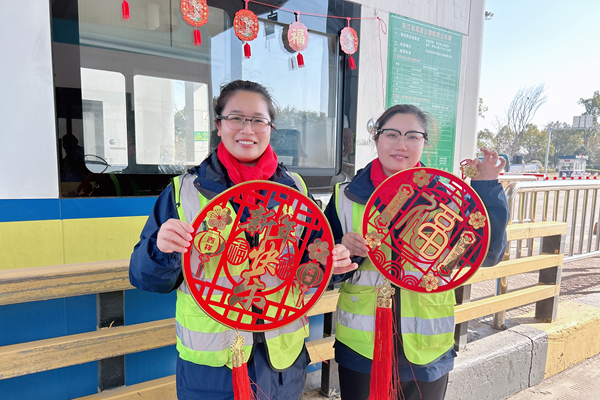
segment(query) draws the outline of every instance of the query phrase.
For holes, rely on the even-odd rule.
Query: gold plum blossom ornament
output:
[[[477,168],[469,164],[469,160],[464,160],[460,163],[460,167],[463,180],[467,178],[474,178],[478,176],[479,174]]]
[[[386,278],[382,283],[377,286],[378,291],[377,300],[377,307],[390,308],[392,307],[392,297],[396,290],[392,287],[390,282]]]
[[[469,225],[473,226],[474,229],[479,229],[485,226],[486,217],[480,212],[478,211],[473,213],[469,216],[469,222],[468,220]]]
[[[313,243],[308,246],[309,254],[309,258],[316,261],[320,263],[324,262],[330,253],[328,247],[328,242],[323,242],[319,239],[316,239]]]
[[[208,226],[212,228],[216,227],[218,230],[222,230],[233,221],[230,215],[231,211],[227,208],[223,208],[217,205],[208,213],[207,218],[207,222]]]
[[[245,343],[245,338],[236,332],[236,334],[231,346],[232,356],[232,363],[234,368],[239,367],[246,362],[245,357],[245,352],[243,351],[243,347]]]
[[[384,235],[376,232],[369,232],[365,237],[368,246],[373,250],[381,245]]]
[[[421,286],[425,288],[427,292],[430,292],[434,290],[437,290],[438,286],[439,279],[431,274],[431,273],[427,275],[424,275],[422,279]]]
[[[423,187],[428,185],[431,179],[431,175],[426,173],[424,170],[420,170],[415,172],[414,176],[413,181],[419,188],[423,188]]]

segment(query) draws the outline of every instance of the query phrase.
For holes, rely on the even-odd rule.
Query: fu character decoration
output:
[[[297,63],[299,69],[305,67],[303,55],[300,53],[307,48],[309,39],[308,31],[305,25],[299,21],[299,13],[296,13],[297,20],[289,25],[287,36],[288,42],[291,48],[297,52]]]
[[[318,206],[310,199],[293,188],[267,181],[251,181],[233,187],[217,196],[205,205],[193,221],[194,235],[190,251],[184,254],[184,275],[187,288],[196,302],[210,318],[236,331],[232,336],[230,365],[233,372],[234,395],[236,400],[250,399],[251,394],[246,363],[252,348],[253,332],[266,332],[283,328],[296,330],[303,329],[306,323],[306,314],[317,302],[329,283],[333,270],[332,251],[335,243],[330,227]]]
[[[209,9],[206,0],[181,0],[181,9],[184,20],[189,24],[195,27],[193,35],[194,35],[194,40],[195,46],[202,46],[202,39],[200,31],[197,27],[203,26],[208,21]]]
[[[357,50],[358,46],[358,36],[355,30],[350,27],[350,18],[347,18],[348,23],[347,27],[343,28],[340,34],[340,44],[343,52],[349,55],[349,65],[351,70],[355,70],[356,66],[355,61],[352,56]]]
[[[244,58],[251,58],[251,51],[249,42],[257,38],[259,29],[259,24],[257,16],[252,11],[248,10],[248,0],[245,0],[245,8],[236,12],[233,23],[235,34],[244,44],[243,48],[244,50]]]
[[[489,248],[490,236],[489,218],[483,203],[475,191],[461,179],[445,171],[432,168],[418,167],[401,171],[387,178],[374,192],[367,203],[363,219],[362,231],[369,248],[368,255],[373,264],[384,277],[384,283],[378,287],[378,303],[376,314],[375,350],[371,376],[371,400],[390,399],[392,352],[393,354],[392,307],[394,290],[407,290],[424,294],[437,293],[454,289],[463,284],[475,273],[486,257]]]

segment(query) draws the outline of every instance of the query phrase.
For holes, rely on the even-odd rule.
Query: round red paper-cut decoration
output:
[[[341,30],[340,36],[340,44],[342,49],[346,54],[350,55],[354,54],[357,50],[358,46],[358,36],[356,32],[352,27],[346,27]]]
[[[287,36],[290,47],[294,50],[299,52],[303,51],[307,48],[309,39],[309,35],[306,27],[303,23],[299,22],[294,22],[289,25]]]
[[[416,292],[431,293],[447,291],[462,285],[475,273],[486,257],[489,248],[490,234],[489,217],[484,205],[475,191],[461,179],[443,170],[422,167],[404,170],[389,177],[377,188],[368,201],[363,218],[363,234],[370,248],[369,258],[382,275],[396,286]]]
[[[181,9],[184,20],[190,25],[198,27],[204,25],[207,21],[209,13],[209,9],[206,0],[181,0]]]
[[[201,210],[192,223],[194,230],[193,247],[183,255],[184,265],[183,269],[187,288],[197,303],[210,317],[231,328],[248,331],[262,332],[280,328],[301,319],[314,306],[329,284],[333,270],[332,252],[334,245],[333,235],[325,217],[318,206],[309,198],[296,190],[286,186],[267,181],[252,181],[237,185],[215,197]],[[315,291],[311,297],[304,295],[311,289]]]
[[[238,38],[243,41],[251,41],[257,38],[259,28],[259,24],[257,16],[253,12],[246,9],[243,9],[236,12],[233,23],[235,33]]]

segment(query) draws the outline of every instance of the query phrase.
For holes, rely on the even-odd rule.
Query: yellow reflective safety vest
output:
[[[176,347],[181,358],[193,363],[215,367],[226,366],[232,369],[231,351],[230,347],[234,339],[236,331],[214,320],[199,307],[190,293],[187,285],[184,281],[177,290],[176,313],[176,326],[177,342]],[[308,326],[302,320],[298,320],[293,323],[282,328],[264,333],[266,341],[267,353],[272,367],[278,370],[283,370],[289,367],[294,363],[301,352],[304,345],[304,340],[309,334]],[[173,190],[176,209],[180,220],[191,223],[195,217],[209,201],[194,187],[195,175],[187,174],[173,178]],[[250,357],[253,346],[253,332],[239,331],[239,334],[245,338],[244,350],[246,354],[246,361]],[[298,175],[287,172],[304,195],[307,193],[306,185]],[[214,271],[209,262],[199,278],[210,280],[214,279]],[[263,280],[269,288],[275,286],[277,277],[266,276]],[[248,268],[248,261],[238,266],[237,270],[231,272],[234,277],[239,275],[241,271]],[[218,278],[221,285],[232,287],[231,283],[226,277]],[[223,236],[227,237],[230,232],[231,227],[227,227],[223,232]]]
[[[454,344],[454,329],[455,325],[454,312],[455,298],[453,290],[439,293],[419,293],[397,288],[400,292],[400,325],[405,356],[411,363],[422,365],[432,362],[447,352]],[[365,258],[361,265],[351,278],[341,284],[337,306],[336,339],[368,359],[373,359],[377,297],[376,286],[382,282],[384,278],[377,270],[369,258]],[[334,190],[334,200],[343,233],[354,232],[362,235],[362,223],[365,206],[348,199],[344,194],[345,184],[337,184]],[[422,275],[416,268],[415,271],[404,271],[408,274]]]

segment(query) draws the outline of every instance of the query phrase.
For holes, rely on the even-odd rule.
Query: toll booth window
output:
[[[277,103],[278,113],[271,139],[272,146],[281,161],[291,169],[309,176],[334,175],[341,167],[341,145],[342,105],[340,101],[343,70],[337,36],[345,21],[304,18],[309,34],[309,45],[303,53],[304,68],[297,66],[297,54],[287,43],[287,29],[294,16],[280,11],[280,19],[272,18],[273,8],[254,4],[259,20],[259,36],[251,42],[251,58],[244,58],[243,43],[234,35],[233,18],[242,5],[229,1],[211,1],[207,23],[199,28],[202,39],[201,47],[194,44],[194,28],[183,19],[180,1],[160,0],[130,2],[130,20],[123,20],[119,2],[90,0],[58,0],[51,2],[58,142],[61,149],[61,196],[101,196],[156,195],[168,184],[170,178],[202,162],[220,143],[215,123],[214,102],[224,84],[236,79],[257,81],[268,89]],[[323,15],[336,10],[346,15],[350,6],[355,16],[360,14],[360,9],[343,0],[338,10],[337,2],[314,2]],[[279,6],[308,7],[303,1],[276,1]]]

